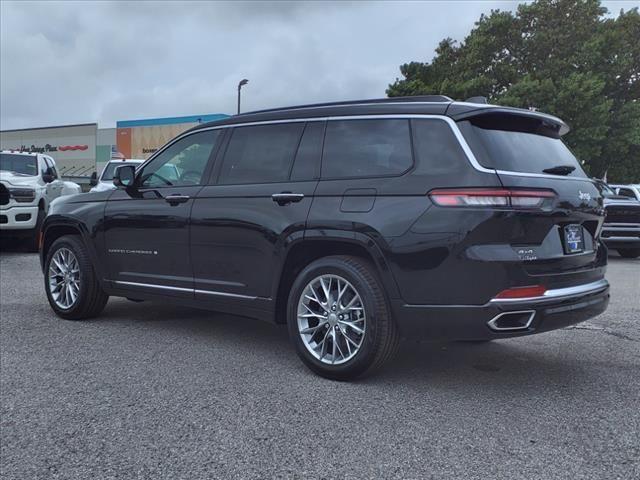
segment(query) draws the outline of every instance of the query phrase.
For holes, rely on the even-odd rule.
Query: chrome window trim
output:
[[[488,302],[494,304],[511,303],[557,299],[582,295],[597,292],[605,289],[609,287],[608,280],[602,279],[597,281],[581,285],[563,288],[547,290],[543,295],[534,297],[506,299],[495,298]]]
[[[501,170],[486,168],[479,163],[461,132],[457,124],[452,118],[445,115],[429,114],[368,114],[366,115],[339,115],[319,117],[311,117],[257,121],[251,122],[241,122],[222,125],[216,125],[186,132],[176,137],[162,147],[135,170],[142,169],[151,161],[174,143],[188,136],[205,131],[248,126],[288,123],[313,122],[320,122],[336,120],[381,119],[435,119],[444,121],[448,124],[463,150],[473,168],[482,173],[497,174],[524,177],[545,178],[557,180],[568,180],[595,183],[595,181],[587,177],[575,177]],[[419,102],[406,102],[413,105]],[[312,107],[316,108],[326,108],[324,107]]]

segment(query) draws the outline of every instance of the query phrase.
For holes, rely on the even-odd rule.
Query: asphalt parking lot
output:
[[[404,343],[396,360],[377,376],[355,383],[338,383],[316,377],[303,366],[290,346],[285,329],[247,319],[170,306],[111,299],[101,318],[86,322],[69,322],[55,318],[46,301],[37,256],[6,247],[0,255],[0,296],[1,478],[6,479],[171,478],[301,478],[628,479],[640,478],[640,261],[611,257],[608,278],[612,285],[612,301],[606,314],[576,327],[525,338],[493,342],[489,345]]]

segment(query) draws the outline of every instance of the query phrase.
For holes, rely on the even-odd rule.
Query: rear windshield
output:
[[[118,162],[108,163],[105,168],[101,176],[101,180],[106,180],[110,181],[114,178],[116,168],[121,166],[128,165],[132,165],[136,166],[140,164],[133,162],[126,162]]]
[[[0,156],[0,171],[7,171],[18,174],[28,176],[37,176],[37,157],[33,155],[25,155],[2,153]]]
[[[550,173],[543,170],[556,167],[569,166],[576,168],[567,176],[587,177],[577,159],[560,138],[530,131],[508,130],[502,124],[500,128],[490,128],[485,124],[481,125],[477,122],[465,121],[458,124],[464,136],[478,161],[485,167],[500,170],[531,173]]]

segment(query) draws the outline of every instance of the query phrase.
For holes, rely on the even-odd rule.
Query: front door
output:
[[[110,277],[116,287],[174,296],[193,296],[193,275],[189,245],[190,214],[195,198],[210,167],[220,133],[217,129],[193,133],[178,140],[166,147],[137,172],[134,186],[115,191],[107,202],[104,221],[105,241],[105,251]]]

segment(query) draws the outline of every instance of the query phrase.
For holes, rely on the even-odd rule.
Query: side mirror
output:
[[[120,188],[124,188],[133,187],[135,180],[135,167],[131,165],[122,165],[124,166],[117,167],[114,175],[113,182],[116,187]]]
[[[42,175],[42,180],[46,183],[52,183],[55,179],[54,175],[51,172],[50,174],[50,170],[47,170],[47,172],[43,174]]]
[[[97,179],[97,173],[95,172],[93,172],[90,178],[90,186],[92,187],[96,186],[98,182]]]

